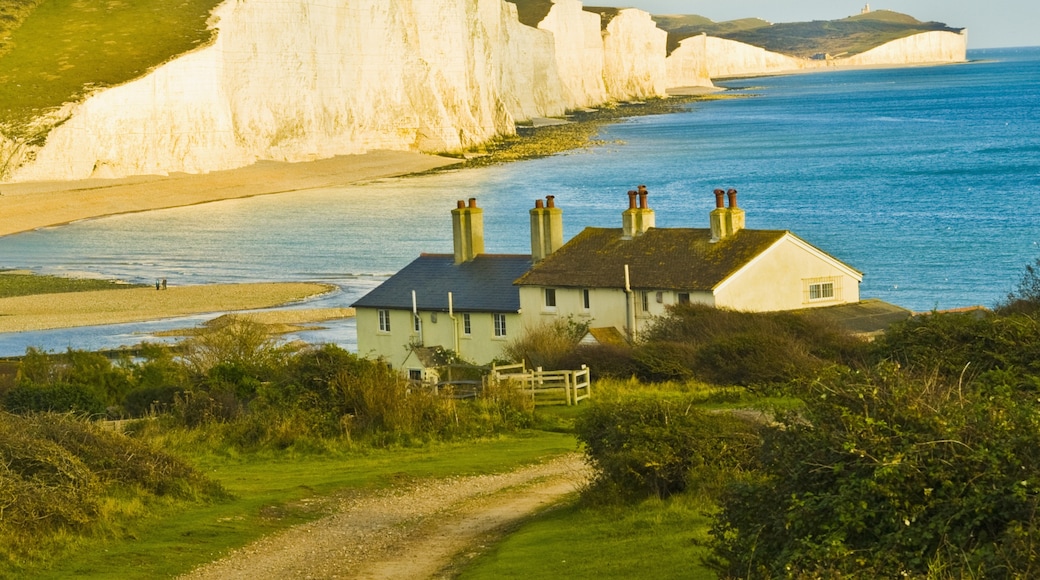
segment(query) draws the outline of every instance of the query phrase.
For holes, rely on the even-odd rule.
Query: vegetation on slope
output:
[[[881,10],[838,20],[772,24],[756,19],[749,19],[730,22],[715,23],[699,17],[654,17],[659,26],[668,32],[668,53],[677,48],[681,40],[703,33],[760,47],[775,52],[806,58],[821,54],[828,54],[833,56],[858,54],[897,39],[929,31],[961,31],[938,22],[921,22],[907,15],[885,10]]]
[[[12,45],[10,37],[13,31],[17,29],[28,16],[42,0],[8,0],[0,4],[0,55],[2,55],[10,49]]]
[[[225,497],[221,487],[204,476],[185,462],[140,441],[134,440],[69,415],[46,414],[21,416],[0,412],[0,547],[0,577],[20,570],[26,562],[53,557],[52,549],[72,535],[102,536],[118,533],[119,520],[141,517],[149,508],[158,504],[180,501],[207,501]]]
[[[544,19],[552,8],[554,3],[550,0],[509,0],[509,2],[517,6],[519,18],[520,22],[528,26],[536,28],[540,22]]]
[[[159,0],[120,0],[102,3],[65,0],[20,1],[13,3],[12,18],[1,21],[12,23],[6,32],[0,28],[0,103],[0,133],[21,140],[39,139],[45,135],[46,126],[34,134],[31,121],[67,102],[81,99],[94,89],[121,84],[138,77],[174,56],[188,51],[210,40],[212,32],[206,28],[209,14],[220,0],[180,0],[173,4]]]
[[[60,277],[56,276],[44,276],[16,271],[0,271],[0,298],[41,294],[136,288],[143,285],[121,283],[108,280]]]
[[[647,388],[637,384],[592,401],[576,422],[577,433],[599,475],[587,494],[629,506],[646,506],[646,498],[704,497],[712,514],[709,564],[724,578],[1027,578],[1040,573],[1040,397],[1040,261],[1030,266],[1018,287],[994,313],[933,313],[898,323],[873,343],[856,347],[826,328],[782,318],[675,308],[634,350],[655,353],[656,367],[697,377],[749,367],[748,390],[778,393],[797,404],[775,409],[771,417],[746,411],[705,411],[703,398],[683,387]],[[645,367],[634,356],[623,373],[641,373]],[[704,344],[722,346],[715,357],[700,357]]]

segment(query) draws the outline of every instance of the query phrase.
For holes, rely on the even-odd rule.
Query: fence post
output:
[[[536,389],[542,388],[544,383],[543,376],[543,368],[539,365],[535,370],[534,376],[532,382],[532,397],[536,396]]]
[[[591,375],[586,364],[582,364],[581,367],[585,374],[585,380],[587,384],[586,388],[587,390],[587,398],[591,400]]]

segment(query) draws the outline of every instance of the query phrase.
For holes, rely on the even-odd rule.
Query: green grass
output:
[[[260,537],[327,514],[321,498],[352,489],[376,489],[417,479],[499,472],[576,450],[573,436],[552,433],[528,432],[484,441],[430,445],[425,447],[307,456],[272,454],[226,457],[209,454],[195,457],[192,463],[234,495],[235,500],[198,506],[171,505],[129,527],[130,541],[82,540],[41,569],[25,571],[27,576],[41,579],[96,578],[148,579],[178,575]]]
[[[42,294],[75,292],[143,287],[142,285],[131,285],[108,280],[70,278],[10,272],[0,272],[0,298]]]
[[[44,137],[45,131],[35,134],[29,129],[31,120],[67,102],[79,100],[92,88],[119,85],[142,75],[150,69],[209,40],[212,34],[205,25],[210,12],[220,0],[41,0],[33,11],[31,2],[22,1],[21,23],[8,32],[0,58],[0,133],[31,142]]]
[[[546,512],[525,523],[496,546],[464,566],[459,578],[463,580],[506,579],[594,578],[598,580],[646,578],[716,579],[716,574],[701,564],[701,559],[709,552],[703,544],[708,538],[709,518],[705,513],[713,507],[692,495],[679,495],[665,500],[651,499],[632,506],[585,506],[579,502]]]

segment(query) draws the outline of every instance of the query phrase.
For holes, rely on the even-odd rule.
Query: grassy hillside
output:
[[[553,5],[552,0],[509,0],[509,2],[517,6],[520,22],[528,26],[535,27],[544,19],[551,9]]]
[[[67,102],[78,100],[93,88],[120,84],[140,76],[152,68],[209,40],[212,35],[205,25],[211,11],[220,0],[112,0],[104,3],[69,0],[3,0],[0,4],[0,131],[9,136],[24,139],[31,138],[27,127],[32,119]]]
[[[655,22],[669,33],[668,42],[669,53],[675,49],[681,40],[703,33],[761,47],[774,52],[807,58],[818,54],[845,55],[861,53],[896,39],[928,31],[961,31],[938,22],[921,22],[907,15],[885,10],[881,10],[840,20],[772,24],[756,19],[745,19],[731,22],[715,23],[701,17],[654,16]]]

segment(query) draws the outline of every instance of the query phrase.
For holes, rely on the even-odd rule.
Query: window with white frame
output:
[[[806,302],[814,302],[839,300],[841,296],[840,278],[836,277],[829,277],[825,278],[815,278],[806,280],[804,289]]]
[[[502,313],[493,313],[494,331],[494,337],[504,337],[507,335],[506,320],[506,315]]]
[[[381,309],[378,312],[378,317],[379,331],[384,332],[390,332],[390,315],[389,310]]]
[[[582,289],[583,309],[586,310],[590,310],[591,306],[590,293],[590,289]]]
[[[472,333],[471,320],[471,316],[469,313],[465,313],[462,315],[463,325],[463,335],[469,335]]]
[[[557,305],[556,298],[556,290],[552,288],[544,288],[544,304],[547,309],[555,309]]]
[[[690,304],[690,294],[688,293],[678,293],[678,303],[681,304]]]
[[[419,315],[413,313],[413,329],[416,333],[421,332],[421,319]]]
[[[641,309],[643,313],[649,312],[650,308],[649,293],[648,291],[641,291]]]

